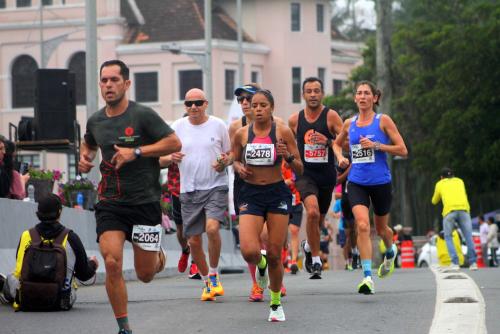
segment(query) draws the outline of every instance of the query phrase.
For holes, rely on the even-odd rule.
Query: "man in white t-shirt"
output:
[[[180,174],[180,197],[184,234],[188,239],[193,260],[197,265],[204,284],[201,301],[215,300],[216,296],[222,296],[224,291],[219,279],[218,268],[221,246],[219,227],[224,218],[228,203],[228,176],[225,168],[232,163],[232,157],[229,137],[225,123],[220,119],[206,114],[208,102],[202,89],[193,88],[186,93],[184,104],[188,116],[174,122],[172,126],[182,143],[182,150],[171,155],[172,161],[178,163]],[[202,235],[205,231],[207,233],[208,245],[209,264],[207,265],[206,257],[202,246]]]
[[[487,264],[487,258],[488,252],[487,254],[488,246],[488,239],[489,227],[485,220],[483,215],[479,215],[478,219],[479,225],[480,240],[483,260],[484,259],[486,259],[483,263]]]

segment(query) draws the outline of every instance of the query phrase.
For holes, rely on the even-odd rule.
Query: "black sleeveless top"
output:
[[[303,109],[299,112],[296,137],[298,148],[304,167],[304,171],[303,175],[311,177],[319,185],[331,186],[336,184],[336,178],[335,159],[332,148],[324,145],[311,143],[307,138],[315,132],[319,132],[328,138],[334,140],[335,136],[331,134],[328,128],[327,121],[328,107],[324,107],[318,119],[314,123],[310,123],[306,120]]]

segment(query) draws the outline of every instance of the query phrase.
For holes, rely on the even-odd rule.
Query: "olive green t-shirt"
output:
[[[117,171],[111,163],[111,159],[115,153],[114,145],[133,148],[140,146],[152,144],[168,136],[174,132],[158,114],[150,108],[129,100],[129,105],[125,112],[117,116],[107,117],[104,107],[89,118],[84,138],[86,143],[92,146],[97,146],[101,149],[102,161],[100,165],[101,179],[98,190],[100,201],[107,201],[129,205],[135,205],[159,201],[161,191],[159,181],[160,170],[158,157],[141,157],[125,164]]]

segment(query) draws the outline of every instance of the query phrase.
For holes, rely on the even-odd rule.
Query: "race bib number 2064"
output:
[[[148,251],[159,251],[161,244],[161,236],[162,228],[160,224],[155,226],[139,225],[134,225],[132,233],[132,242],[137,245],[142,249]]]

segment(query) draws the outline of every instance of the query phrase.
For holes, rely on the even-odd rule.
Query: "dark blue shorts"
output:
[[[266,185],[254,185],[245,182],[241,189],[239,201],[239,215],[252,215],[266,217],[268,213],[272,213],[288,215],[292,212],[292,195],[290,190],[283,180],[277,183]]]

